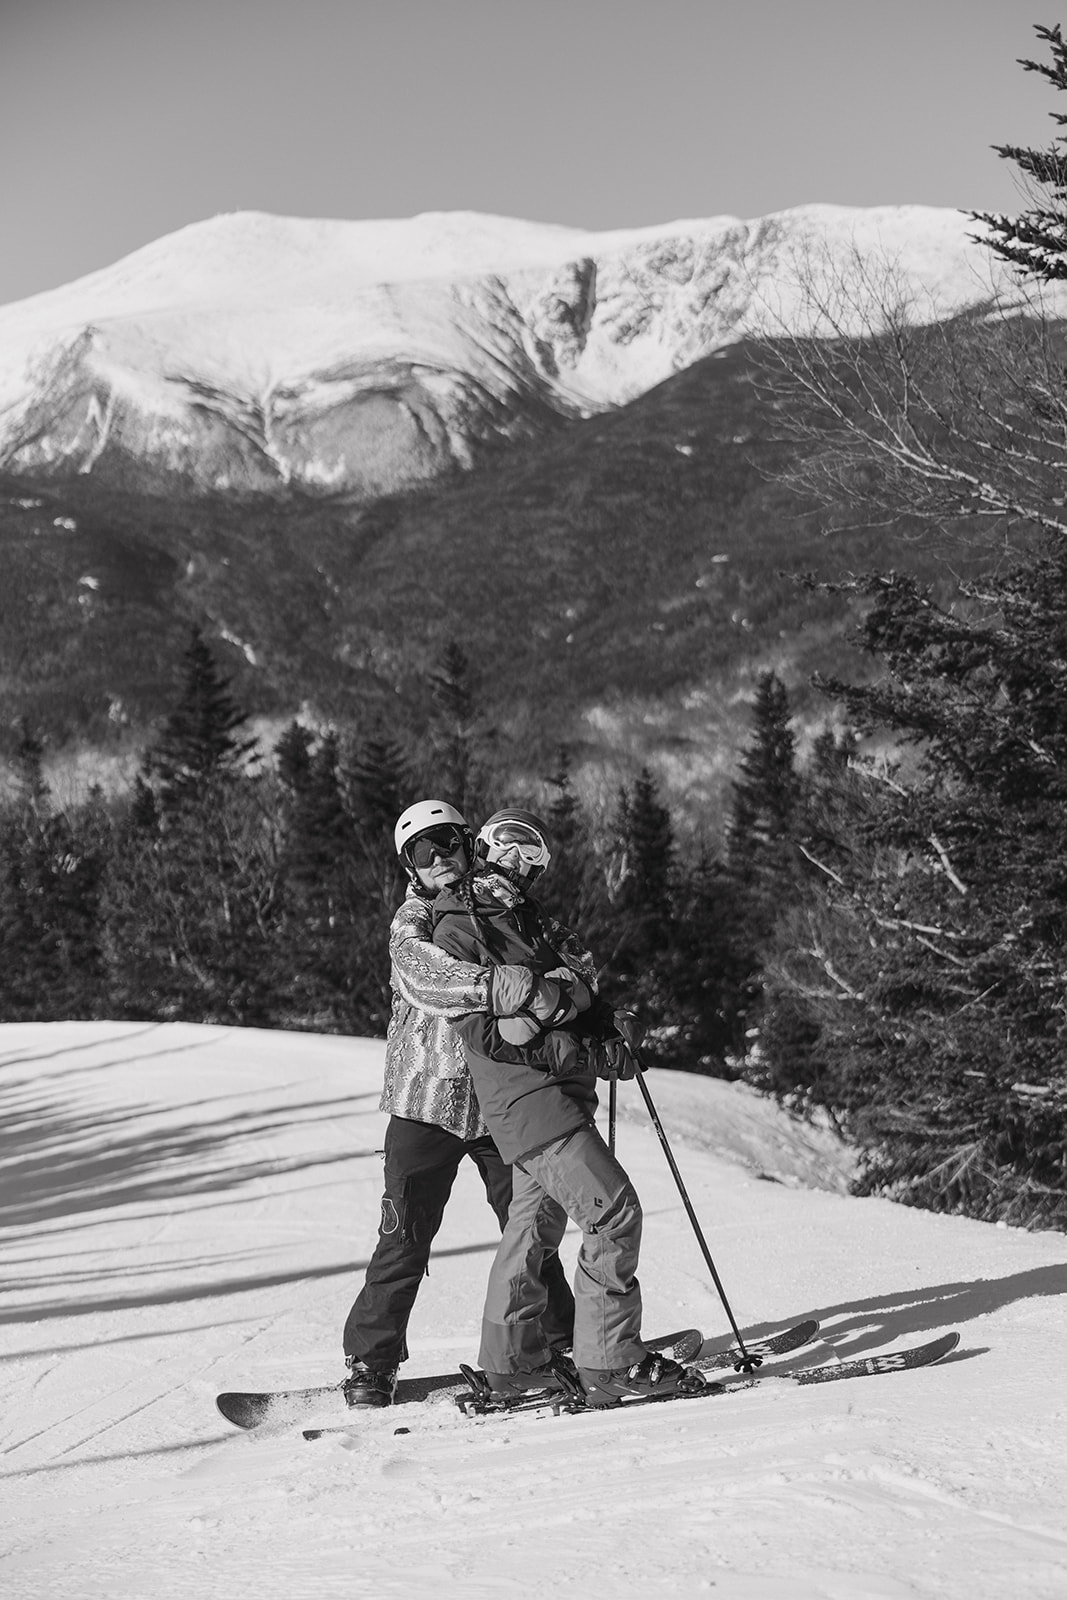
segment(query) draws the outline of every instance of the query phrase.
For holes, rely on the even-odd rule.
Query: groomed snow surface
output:
[[[176,1025],[62,1023],[0,1027],[0,1252],[5,1289],[0,1311],[0,1587],[11,1600],[208,1600],[578,1597],[716,1596],[716,1600],[1062,1600],[1067,1593],[1065,1502],[1065,1237],[1011,1230],[846,1196],[842,1153],[744,1089],[657,1071],[649,1082],[742,1329],[753,1337],[809,1314],[822,1319],[823,1341],[801,1355],[811,1365],[960,1329],[958,1354],[932,1369],[802,1389],[783,1381],[719,1397],[590,1416],[465,1419],[449,1404],[360,1415],[352,1432],[305,1443],[298,1430],[265,1438],[233,1431],[214,1411],[216,1391],[333,1381],[341,1377],[340,1330],[375,1240],[385,1119],[377,1112],[383,1045],[374,1041]],[[648,1333],[697,1324],[717,1346],[728,1328],[652,1128],[629,1084],[617,1141],[647,1210],[642,1269]],[[464,1164],[412,1322],[410,1373],[445,1371],[476,1357],[480,1300],[496,1230],[472,1165]]]

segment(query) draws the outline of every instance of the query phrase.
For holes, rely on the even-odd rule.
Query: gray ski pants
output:
[[[570,1217],[583,1231],[574,1284],[575,1310],[573,1356],[577,1366],[601,1369],[622,1368],[641,1360],[647,1350],[641,1341],[641,1295],[636,1275],[643,1214],[634,1186],[594,1126],[590,1125],[513,1164],[513,1192],[507,1223],[489,1276],[479,1359],[485,1371],[501,1373],[535,1369],[549,1361],[551,1350],[541,1323],[547,1300],[541,1267],[546,1254],[558,1248]]]

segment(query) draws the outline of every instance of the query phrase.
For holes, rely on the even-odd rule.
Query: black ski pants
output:
[[[461,1160],[468,1155],[477,1167],[502,1232],[507,1221],[512,1191],[512,1172],[489,1136],[466,1141],[437,1126],[392,1116],[385,1135],[385,1181],[378,1241],[366,1271],[365,1282],[347,1317],[343,1337],[344,1356],[361,1361],[374,1370],[393,1370],[407,1357],[406,1328]],[[546,1257],[541,1274],[549,1298],[542,1325],[548,1344],[571,1345],[573,1335],[574,1299],[555,1250]]]

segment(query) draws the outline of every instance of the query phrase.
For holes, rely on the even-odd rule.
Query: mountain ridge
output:
[[[802,332],[805,273],[847,275],[853,262],[895,261],[901,284],[929,319],[980,303],[993,292],[987,261],[961,214],[923,207],[853,208],[815,205],[747,221],[726,217],[596,233],[473,213],[424,213],[410,219],[355,223],[236,212],[185,227],[74,283],[0,309],[0,471],[57,478],[90,472],[124,488],[198,493],[339,494],[370,498],[470,467],[502,444],[544,433],[556,420],[611,410],[769,321]]]

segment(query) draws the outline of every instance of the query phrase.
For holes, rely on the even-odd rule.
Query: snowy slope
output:
[[[144,480],[176,473],[199,489],[340,488],[379,492],[471,462],[487,441],[520,436],[558,416],[587,413],[624,403],[701,357],[771,321],[807,326],[797,276],[852,280],[860,264],[876,278],[891,261],[921,320],[988,298],[990,264],[958,212],[917,207],[855,208],[808,206],[748,222],[728,217],[598,233],[468,213],[431,213],[404,220],[344,222],[237,213],[194,224],[70,285],[0,309],[0,467],[13,472],[88,471]]]
[[[383,1048],[377,1042],[196,1027],[68,1023],[0,1028],[2,1308],[0,1312],[0,1585],[16,1600],[274,1600],[387,1597],[481,1600],[566,1593],[597,1599],[712,1594],[723,1600],[1055,1600],[1067,1593],[1067,1534],[1063,1525],[1065,1240],[931,1215],[841,1194],[841,1157],[830,1138],[803,1134],[755,1095],[659,1072],[650,1080],[689,1187],[743,1328],[754,1333],[809,1312],[822,1317],[826,1340],[806,1359],[829,1360],[959,1327],[959,1355],[932,1370],[799,1390],[788,1385],[600,1417],[465,1420],[449,1406],[378,1413],[345,1439],[255,1438],[229,1430],[212,1408],[219,1388],[336,1379],[340,1327],[375,1237],[383,1121],[376,1109]],[[642,1192],[647,1214],[642,1277],[651,1328],[698,1322],[717,1343],[726,1327],[659,1149],[629,1095],[618,1147]],[[461,1175],[412,1324],[412,1370],[437,1371],[474,1356],[480,1293],[493,1245],[493,1222],[472,1169]]]

